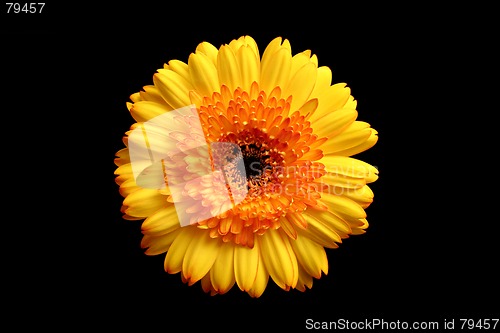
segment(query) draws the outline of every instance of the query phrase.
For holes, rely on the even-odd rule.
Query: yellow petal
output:
[[[312,123],[316,122],[322,117],[344,107],[350,95],[350,88],[346,87],[346,83],[338,83],[331,86],[323,92],[317,97],[319,101],[318,107],[314,113],[310,116],[308,120]]]
[[[165,157],[168,151],[175,149],[176,141],[169,136],[169,132],[187,130],[186,122],[173,120],[173,121],[163,117],[160,117],[151,122],[139,123],[137,127],[129,134],[129,146],[133,141],[135,149],[131,150],[131,160],[134,160],[133,167],[135,172],[139,172],[155,161],[159,161]],[[140,168],[138,163],[145,163],[142,161],[148,161],[148,163],[144,165],[140,165],[143,168]]]
[[[337,135],[343,131],[351,124],[355,121],[358,115],[357,111],[353,109],[347,109],[343,108],[336,111],[332,113],[326,115],[318,119],[318,126],[315,127],[315,133],[320,137],[324,137],[332,138]]]
[[[173,204],[169,204],[168,206],[159,210],[145,219],[141,226],[142,233],[149,235],[158,236],[169,233],[180,227],[180,223],[178,219],[176,208]]]
[[[131,101],[135,103],[136,102],[141,101],[141,97],[140,92],[136,92],[136,93],[131,94],[129,97]]]
[[[317,55],[313,54],[311,57],[310,61],[314,64],[315,64],[316,68],[318,68],[318,60]]]
[[[282,47],[277,51],[268,57],[262,59],[261,65],[260,86],[264,91],[270,91],[277,86],[283,87],[288,81],[291,69],[291,59],[292,57],[289,50],[283,47]]]
[[[264,50],[262,57],[262,61],[267,61],[271,58],[273,54],[279,50],[282,46],[282,37],[275,37],[266,47]]]
[[[132,165],[131,163],[128,163],[121,165],[117,168],[116,167],[115,174],[116,176],[115,181],[118,185],[122,185],[121,184],[129,179],[134,178],[134,174],[132,170]]]
[[[335,231],[341,238],[345,238],[351,233],[351,229],[349,224],[343,219],[330,211],[318,210],[310,209],[307,210],[307,214],[320,222],[327,227]],[[348,216],[352,216],[354,217],[357,216],[352,214]]]
[[[153,80],[155,85],[159,90],[162,96],[166,102],[174,109],[181,108],[190,105],[189,92],[190,90],[194,90],[194,88],[191,84],[178,74],[170,70],[161,69],[153,75]]]
[[[373,202],[374,194],[372,190],[370,189],[368,185],[362,186],[364,187],[353,189],[347,189],[343,188],[342,195],[354,201],[359,204],[362,208],[366,208]]]
[[[128,148],[123,148],[119,150],[115,153],[116,158],[114,159],[115,165],[120,166],[124,164],[130,163],[130,159],[129,150]]]
[[[131,193],[137,190],[141,189],[141,187],[137,186],[134,177],[129,177],[131,178],[124,179],[124,177],[122,182],[117,181],[120,187],[119,189],[119,193],[124,197],[126,197]]]
[[[317,76],[316,83],[312,92],[311,93],[311,98],[316,98],[321,95],[321,94],[327,90],[328,90],[331,85],[332,79],[332,72],[330,68],[326,66],[320,66],[317,70]]]
[[[260,242],[261,252],[265,266],[274,282],[283,289],[287,290],[291,287],[295,287],[298,277],[298,271],[297,260],[289,241],[289,239],[282,230],[268,229],[265,234],[258,238]]]
[[[323,247],[317,243],[305,237],[299,237],[295,240],[290,242],[295,253],[297,257],[298,262],[305,270],[308,274],[318,279],[321,277],[322,269],[327,262],[327,258],[326,253]]]
[[[239,288],[243,291],[249,291],[254,284],[257,274],[258,267],[259,263],[259,249],[258,242],[255,242],[253,248],[249,248],[245,246],[235,246],[234,253],[234,262],[235,276],[236,282]]]
[[[296,73],[298,72],[297,71],[305,65],[310,63],[314,65],[315,64],[310,61],[311,50],[307,50],[302,52],[298,53],[292,57],[292,65],[290,74],[292,78]]]
[[[300,213],[288,213],[284,218],[288,220],[291,224],[293,226],[297,226],[300,228],[305,229],[307,226],[307,222],[305,221]]]
[[[145,161],[134,161],[135,168],[140,171],[135,179],[136,184],[142,188],[155,189],[159,190],[159,194],[166,195],[172,194],[166,186],[165,174],[164,165],[161,160],[153,163],[149,160]],[[169,150],[163,150],[162,154],[163,153]],[[153,149],[150,150],[154,151]]]
[[[179,60],[169,60],[168,65],[169,69],[180,75],[184,80],[188,81],[190,80],[189,69],[188,65],[186,63]]]
[[[319,161],[321,163],[325,165],[325,171],[333,173],[340,174],[352,177],[364,178],[368,184],[378,179],[378,170],[373,166],[365,162],[355,158],[343,156],[324,155]]]
[[[171,245],[180,232],[180,228],[170,233],[158,236],[144,235],[141,241],[141,248],[146,249],[145,254],[151,256],[161,254],[168,251]]]
[[[122,168],[126,168],[130,169],[130,172],[123,172],[123,173],[116,176],[115,180],[116,184],[120,185],[120,186],[125,182],[130,180],[131,178],[134,182],[134,184],[129,183],[128,187],[129,186],[137,186],[136,182],[135,184],[135,179],[131,169],[132,171],[131,164],[129,163],[119,167]],[[116,173],[118,169],[116,170],[115,171],[115,175]]]
[[[213,287],[211,282],[210,275],[211,274],[206,274],[201,280],[201,286],[204,292],[209,293],[212,295],[212,296],[217,294],[217,293]]]
[[[127,109],[130,111],[131,107],[132,109],[133,103],[127,102],[126,102]],[[142,100],[140,99],[140,98],[136,100],[138,101]]]
[[[182,266],[182,271],[183,275],[186,279],[188,284],[191,285],[200,280],[204,275],[208,273],[217,258],[220,248],[220,238],[214,239],[210,237],[209,232],[196,228],[197,230],[193,235],[193,239],[186,251]]]
[[[321,148],[326,156],[328,154],[341,155],[337,152],[347,150],[362,144],[369,138],[371,133],[370,126],[368,123],[361,121],[354,121],[343,131],[334,137],[331,138],[321,145]]]
[[[362,221],[367,219],[363,218],[358,218],[351,216],[343,214],[343,215],[339,213],[338,214],[334,214],[338,217],[339,217],[344,221],[350,226],[351,230],[358,227],[362,226],[365,223]]]
[[[260,66],[260,58],[259,49],[257,44],[255,40],[250,36],[246,35],[239,38],[241,39],[243,38],[244,45],[251,48],[252,49],[252,53],[255,55],[256,61]]]
[[[141,101],[133,104],[132,108],[131,108],[130,112],[133,118],[138,122],[145,122],[167,112],[173,110],[166,105],[151,101]]]
[[[315,111],[318,105],[318,100],[316,99],[311,99],[301,106],[299,109],[301,115],[307,117]]]
[[[346,135],[341,137],[340,135],[334,139],[335,143],[338,143],[338,147],[343,149],[332,152],[336,155],[345,156],[352,156],[358,154],[371,148],[377,143],[378,139],[378,133],[374,128],[370,128],[363,131],[363,136],[360,135],[356,137],[353,136],[349,137]],[[366,133],[369,132],[368,139]]]
[[[250,46],[242,46],[236,53],[239,66],[241,73],[241,87],[246,91],[250,91],[251,86],[253,82],[259,82],[260,78],[260,62],[258,58],[254,52],[254,48]]]
[[[234,52],[235,54],[239,49],[239,48],[243,46],[244,45],[244,41],[241,37],[237,39],[234,39],[228,44]]]
[[[339,246],[335,243],[341,243],[342,239],[338,233],[333,229],[324,224],[323,222],[316,219],[308,213],[309,209],[303,214],[304,219],[308,222],[308,226],[306,230],[298,229],[299,237],[305,237],[309,238],[324,247],[329,248],[335,248]]]
[[[326,204],[329,208],[331,212],[336,212],[348,215],[357,218],[366,218],[366,213],[362,207],[358,204],[352,200],[342,195],[338,195],[322,192],[321,195],[321,201]],[[318,213],[314,213],[318,215],[327,214],[322,212]]]
[[[257,272],[254,283],[248,292],[248,293],[251,297],[256,298],[261,296],[265,290],[265,287],[266,289],[269,278],[269,274],[266,268],[262,258],[262,255],[259,253],[258,259]],[[257,244],[257,242],[254,243]]]
[[[147,85],[143,87],[143,91],[140,92],[141,100],[144,101],[148,101],[155,102],[165,105],[163,106],[168,106],[165,101],[162,97],[160,92],[156,86],[152,85]],[[169,109],[171,109],[170,106]]]
[[[290,108],[291,111],[295,111],[304,105],[304,104],[308,99],[313,89],[316,82],[316,76],[317,68],[313,63],[309,62],[297,70],[295,74],[291,78],[283,92],[283,96],[292,96],[292,102]]]
[[[190,78],[192,83],[195,88],[202,96],[206,96],[211,97],[214,92],[218,92],[220,89],[220,85],[218,80],[218,76],[217,69],[208,56],[202,53],[192,53],[189,57],[188,61]]]
[[[116,170],[115,168],[114,174],[117,175],[121,176],[124,175],[133,175],[133,172],[131,163],[127,163],[118,166]]]
[[[158,193],[158,190],[154,189],[140,189],[131,193],[124,199],[123,204],[128,207],[125,211],[125,213],[131,216],[140,217],[146,217],[153,214],[160,209],[167,205],[166,197]]]
[[[201,105],[203,105],[203,97],[197,92],[193,90],[189,92],[189,93],[191,104],[194,104],[199,111]]]
[[[352,234],[355,235],[364,234],[369,225],[368,221],[365,219],[360,219],[359,221],[363,223],[359,226],[355,227],[352,228],[353,231]]]
[[[241,87],[242,80],[238,63],[236,56],[231,47],[227,45],[223,45],[219,50],[217,58],[217,68],[219,81],[220,85],[226,85],[232,93],[237,87]]]
[[[213,287],[219,294],[223,294],[230,290],[235,283],[234,262],[234,250],[235,246],[231,243],[222,243],[217,257],[210,271],[210,279]]]
[[[286,235],[292,239],[296,239],[297,237],[297,231],[296,231],[293,223],[286,218],[285,217],[281,217],[279,220],[280,226],[286,234]]]
[[[303,267],[299,265],[299,271],[298,269],[299,275],[297,284],[295,288],[300,291],[303,292],[307,290],[305,289],[311,289],[313,284],[313,279],[311,275],[307,273]]]
[[[183,261],[187,250],[190,244],[193,240],[196,233],[200,231],[194,226],[186,226],[188,227],[179,228],[179,233],[172,243],[168,251],[164,261],[164,268],[166,272],[172,274],[180,272],[182,269]]]
[[[196,53],[201,53],[206,55],[210,60],[213,64],[215,67],[217,64],[217,59],[218,49],[213,45],[207,42],[203,42],[199,44],[198,44],[196,48]]]
[[[321,177],[317,179],[317,182],[330,186],[343,188],[350,189],[360,188],[366,184],[365,178],[354,177],[350,177],[345,175],[334,173],[327,173]]]
[[[349,108],[356,109],[357,105],[357,102],[352,95],[350,96],[349,96],[348,100],[344,106],[345,108]]]
[[[122,215],[123,219],[133,221],[143,219],[139,217],[128,216],[130,215],[124,214]]]

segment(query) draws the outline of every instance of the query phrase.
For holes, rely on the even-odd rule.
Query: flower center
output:
[[[241,145],[240,148],[243,156],[243,160],[245,168],[246,173],[246,177],[249,182],[258,182],[259,179],[264,176],[267,171],[272,168],[269,162],[270,160],[270,153],[264,147],[254,143],[250,144]]]
[[[283,170],[283,159],[282,154],[275,146],[279,146],[277,143],[270,139],[268,135],[257,129],[253,129],[252,131],[244,130],[238,133],[233,133],[221,137],[219,142],[229,142],[233,144],[230,149],[223,145],[218,149],[213,150],[214,165],[224,165],[228,188],[233,190],[233,195],[241,194],[243,189],[245,195],[248,199],[255,198],[265,195],[273,195],[282,184]],[[238,193],[234,193],[234,189],[238,189]]]

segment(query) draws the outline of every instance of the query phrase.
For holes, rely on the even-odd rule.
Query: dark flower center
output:
[[[271,139],[264,133],[256,129],[249,131],[243,131],[237,134],[231,134],[222,138],[219,142],[220,145],[214,150],[212,155],[216,165],[224,165],[226,181],[234,188],[238,188],[248,194],[249,197],[257,197],[264,193],[270,193],[274,191],[273,187],[281,182],[279,176],[282,171],[281,167],[283,158],[280,152],[280,143],[275,139]],[[232,143],[228,145],[224,145],[224,143]]]
[[[271,165],[269,163],[270,157],[269,152],[267,152],[257,145],[252,143],[253,144],[241,145],[240,148],[242,153],[245,169],[247,180],[250,181],[263,175],[267,169],[271,169]]]

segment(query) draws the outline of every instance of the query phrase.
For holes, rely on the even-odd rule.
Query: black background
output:
[[[3,28],[4,123],[17,125],[25,143],[15,145],[11,135],[4,151],[8,157],[21,152],[22,165],[9,172],[9,180],[28,179],[18,194],[8,196],[13,203],[20,202],[5,229],[7,274],[14,313],[41,315],[37,325],[121,329],[137,324],[169,331],[175,327],[229,331],[251,328],[303,331],[307,317],[319,321],[378,319],[408,321],[440,321],[464,318],[499,318],[497,215],[486,191],[495,175],[494,168],[481,151],[488,145],[471,143],[474,114],[481,111],[466,105],[474,81],[463,78],[478,71],[479,62],[463,55],[469,49],[482,43],[466,34],[470,26],[448,10],[396,8],[392,14],[379,5],[368,8],[335,8],[327,12],[317,4],[287,11],[258,4],[259,8],[214,5],[198,10],[195,4],[156,5],[141,3],[119,6],[46,4],[44,14],[35,17],[3,15]],[[169,275],[163,271],[163,255],[148,258],[140,247],[140,223],[121,219],[121,198],[114,180],[114,153],[123,147],[122,136],[133,122],[125,106],[131,94],[152,83],[152,74],[171,59],[186,60],[200,42],[208,41],[217,47],[243,35],[251,35],[262,50],[277,35],[290,40],[293,54],[310,48],[318,57],[319,64],[331,67],[334,81],[347,83],[358,102],[359,120],[368,121],[379,133],[379,143],[357,157],[379,167],[380,177],[371,187],[375,194],[374,202],[367,210],[370,225],[366,234],[346,239],[338,249],[328,250],[329,274],[316,281],[307,292],[283,291],[270,281],[262,297],[254,300],[234,286],[226,295],[211,296],[203,292],[199,283],[189,287],[181,282],[179,274]],[[17,320],[20,327],[34,322]]]

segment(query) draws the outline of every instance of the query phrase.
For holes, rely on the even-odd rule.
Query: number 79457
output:
[[[6,3],[7,9],[7,13],[41,13],[45,4],[46,3]]]

